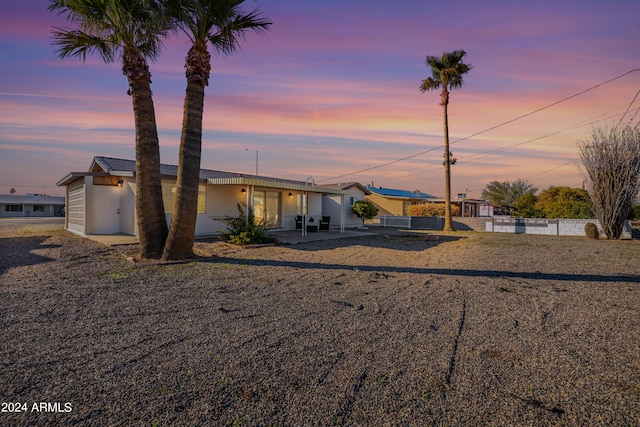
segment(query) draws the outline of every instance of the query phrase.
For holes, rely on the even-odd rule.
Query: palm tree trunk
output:
[[[129,75],[129,80],[134,112],[136,135],[136,211],[140,244],[140,257],[145,258],[160,258],[167,234],[167,226],[162,197],[160,166],[160,156],[155,114],[150,85],[150,75],[146,74]]]
[[[455,231],[452,224],[451,203],[451,173],[450,169],[451,165],[450,160],[449,135],[448,124],[448,93],[446,93],[446,88],[443,88],[443,103],[442,103],[444,115],[443,119],[444,127],[444,155],[445,177],[445,221],[443,229],[445,231]]]
[[[193,245],[197,215],[200,166],[201,161],[202,122],[205,91],[205,87],[202,81],[189,79],[187,83],[183,117],[183,126],[180,146],[177,185],[173,206],[171,224],[164,250],[163,258],[168,260],[190,258],[193,254]]]

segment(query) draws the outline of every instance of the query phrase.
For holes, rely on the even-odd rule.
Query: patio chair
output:
[[[322,218],[319,223],[319,230],[325,230],[329,231],[330,223],[330,216],[322,216]]]

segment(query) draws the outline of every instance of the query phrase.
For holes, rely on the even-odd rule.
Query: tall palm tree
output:
[[[197,203],[201,157],[202,123],[205,88],[208,84],[211,71],[211,58],[206,46],[210,43],[215,50],[223,54],[230,54],[236,49],[248,30],[260,33],[267,29],[271,23],[260,17],[261,12],[257,10],[245,13],[240,7],[244,0],[162,0],[167,14],[173,18],[176,26],[188,36],[192,44],[185,61],[187,85],[184,104],[183,122],[179,154],[178,174],[170,227],[163,254],[163,259],[181,259],[191,257],[193,253],[193,244],[197,214]]]
[[[443,108],[444,118],[443,117],[444,129],[444,145],[445,187],[445,218],[444,231],[454,231],[451,215],[451,165],[455,163],[449,148],[448,113],[449,95],[449,91],[463,86],[463,75],[472,69],[471,65],[462,63],[462,59],[467,53],[463,50],[454,50],[456,51],[443,53],[441,57],[429,56],[426,57],[426,63],[432,70],[432,76],[422,81],[420,89],[423,94],[426,91],[441,89],[441,100],[440,104]]]
[[[49,10],[65,15],[70,22],[76,25],[76,29],[56,27],[53,33],[53,44],[58,46],[57,53],[61,58],[76,57],[84,61],[87,55],[97,53],[104,63],[112,63],[119,59],[122,63],[122,72],[127,77],[129,86],[128,94],[132,97],[136,137],[136,210],[140,241],[140,253],[143,258],[160,258],[167,234],[167,227],[162,198],[159,146],[153,101],[150,86],[151,81],[147,58],[154,60],[158,55],[161,46],[160,38],[166,34],[168,27],[164,25],[155,3],[150,0],[51,0]]]

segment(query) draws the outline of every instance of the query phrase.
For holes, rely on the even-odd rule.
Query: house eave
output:
[[[311,192],[329,194],[351,195],[351,192],[334,188],[306,184],[301,182],[300,183],[287,181],[263,179],[248,177],[232,177],[228,178],[208,178],[206,183],[213,185],[243,185],[270,188],[276,188],[280,189],[304,192]]]
[[[63,178],[56,183],[56,186],[66,186],[76,181],[88,176],[93,176],[91,177],[100,176],[108,176],[111,174],[104,172],[71,172]]]

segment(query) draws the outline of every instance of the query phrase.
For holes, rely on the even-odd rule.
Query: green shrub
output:
[[[371,219],[375,217],[379,212],[377,207],[369,200],[365,199],[366,200],[359,200],[355,202],[352,206],[352,212],[358,217],[364,220],[367,219]]]
[[[590,222],[585,225],[585,233],[588,238],[593,239],[598,239],[599,237],[599,232],[596,224],[591,222]]]
[[[222,231],[222,239],[231,243],[239,245],[259,244],[272,243],[277,243],[277,238],[266,233],[266,229],[263,224],[256,224],[255,217],[253,210],[248,208],[246,214],[244,207],[247,206],[243,203],[238,203],[237,208],[239,213],[239,217],[227,217],[221,221],[227,226],[227,230]]]

